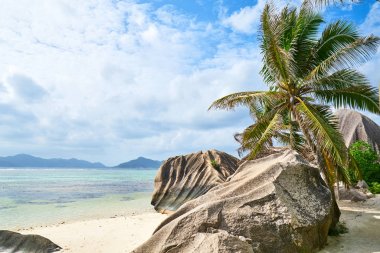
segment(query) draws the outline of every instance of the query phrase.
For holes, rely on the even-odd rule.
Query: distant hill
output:
[[[142,157],[138,157],[138,158],[115,166],[115,168],[134,168],[153,169],[158,169],[160,166],[162,162],[162,161],[153,160],[146,158]]]
[[[59,158],[47,159],[36,157],[30,155],[24,154],[19,154],[14,156],[0,157],[0,167],[39,167],[46,168],[44,167],[59,168],[105,168],[106,166],[101,163],[93,163],[83,160],[73,159],[75,158],[69,159],[63,159]]]

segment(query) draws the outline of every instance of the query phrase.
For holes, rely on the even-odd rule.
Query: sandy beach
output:
[[[90,253],[96,253],[111,252],[116,253],[129,252],[149,238],[159,223],[165,219],[167,215],[151,212],[145,213],[84,221],[60,224],[52,226],[39,227],[18,231],[24,234],[38,234],[48,238],[63,248],[61,252]],[[342,213],[341,221],[345,222],[349,232],[340,236],[328,238],[328,244],[320,253],[380,253],[380,197],[376,197],[371,199],[364,203],[358,203],[347,201],[343,201],[339,202]]]
[[[160,222],[165,219],[167,215],[152,212],[142,213],[143,214],[124,216],[120,216],[102,219],[98,219],[86,221],[82,221],[65,224],[65,223],[52,226],[40,227],[17,231],[24,234],[38,234],[48,238],[63,248],[60,252],[71,253],[101,253],[105,252],[120,253],[129,252],[148,239]]]
[[[342,212],[341,221],[346,223],[349,232],[336,237],[328,237],[328,245],[320,253],[380,253],[380,197],[378,194],[377,197],[370,199],[363,203],[362,202],[340,201],[339,205]]]

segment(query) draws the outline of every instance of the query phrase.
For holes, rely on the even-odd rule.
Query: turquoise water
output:
[[[0,169],[0,229],[16,229],[86,219],[105,217],[135,213],[151,210],[150,199],[156,170],[76,169],[44,169],[33,168],[29,169]]]

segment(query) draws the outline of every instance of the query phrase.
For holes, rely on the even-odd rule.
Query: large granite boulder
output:
[[[338,117],[339,121],[340,132],[342,133],[346,146],[348,147],[355,142],[359,140],[365,141],[371,145],[378,152],[380,152],[380,126],[373,121],[369,118],[355,111],[347,109],[341,109],[336,111],[336,116]]]
[[[280,153],[271,155],[257,160],[247,161],[240,166],[232,177],[226,182],[215,187],[202,196],[186,203],[160,224],[150,239],[132,252],[137,253],[169,253],[192,252],[200,253],[271,252],[281,253],[316,252],[325,245],[329,228],[332,221],[332,215],[333,203],[331,193],[321,177],[317,168],[312,166],[294,151],[287,150]]]
[[[61,248],[48,239],[38,235],[25,235],[18,233],[10,231],[4,230],[0,230],[0,252],[13,253],[25,252],[26,253],[47,253],[59,251]]]
[[[214,150],[194,153],[182,156],[178,156],[167,159],[160,167],[155,178],[155,185],[151,203],[157,211],[164,213],[169,213],[175,211],[184,203],[200,196],[204,194],[214,187],[226,181],[226,179],[234,173],[238,166],[239,159],[236,158],[226,153]]]

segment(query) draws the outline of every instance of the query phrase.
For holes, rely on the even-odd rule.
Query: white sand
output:
[[[54,226],[41,227],[17,231],[24,234],[38,234],[47,238],[63,248],[60,252],[85,253],[101,253],[110,252],[114,253],[129,252],[149,238],[155,229],[168,215],[156,213],[143,213],[143,214],[121,217],[110,218],[76,222],[65,224],[61,224]]]
[[[319,253],[380,253],[380,196],[370,199],[363,203],[355,203],[348,201],[341,201],[339,204],[342,214],[340,221],[345,222],[349,232],[336,237],[328,237],[328,245]]]
[[[89,253],[110,253],[129,252],[149,238],[155,229],[167,216],[162,214],[154,213],[142,213],[142,214],[112,218],[75,222],[66,224],[22,230],[18,231],[25,234],[38,234],[50,239],[64,249],[62,252]],[[319,253],[380,253],[380,197],[376,197],[364,203],[340,202],[339,205],[342,211],[341,221],[345,222],[350,232],[337,237],[329,237],[327,246]]]

